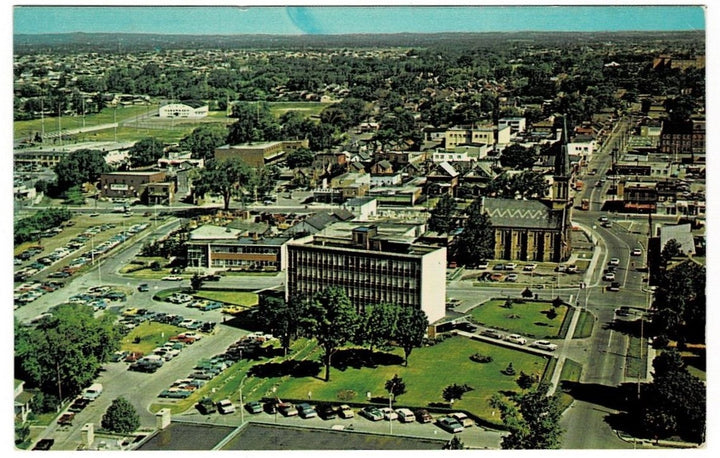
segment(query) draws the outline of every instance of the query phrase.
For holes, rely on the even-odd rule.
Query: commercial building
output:
[[[291,237],[260,237],[255,235],[247,236],[241,230],[212,225],[204,225],[191,232],[187,245],[188,266],[212,269],[224,269],[258,271],[280,271],[285,269],[287,264],[286,246]]]
[[[159,108],[159,118],[179,118],[196,119],[205,117],[208,115],[209,107],[205,102],[189,100],[181,102],[167,104]]]
[[[214,152],[215,159],[220,160],[225,160],[233,158],[237,158],[242,160],[250,166],[257,167],[282,161],[287,154],[298,149],[309,147],[309,141],[305,139],[296,141],[282,141],[233,145],[226,145],[216,148]]]
[[[142,201],[147,202],[147,186],[152,183],[161,183],[166,181],[166,172],[162,171],[134,171],[129,172],[114,172],[102,174],[100,178],[100,189],[104,197],[113,198],[140,198]]]
[[[288,262],[286,293],[287,298],[299,295],[310,295],[329,287],[342,287],[359,311],[372,304],[387,303],[419,308],[425,312],[431,324],[445,316],[445,292],[446,248],[415,244],[407,239],[379,235],[377,225],[366,225],[353,228],[351,237],[318,234],[289,242],[287,246]]]

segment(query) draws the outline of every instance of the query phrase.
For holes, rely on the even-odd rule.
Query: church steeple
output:
[[[553,208],[559,210],[567,206],[570,199],[569,193],[570,183],[570,164],[568,150],[568,139],[566,118],[564,115],[563,120],[563,128],[560,140],[556,145],[560,146],[556,150],[556,155],[554,161],[554,165],[552,193]]]
[[[564,115],[563,120],[563,128],[560,141],[560,147],[556,155],[554,163],[554,175],[557,177],[569,177],[569,162],[568,143],[568,139],[566,118]]]

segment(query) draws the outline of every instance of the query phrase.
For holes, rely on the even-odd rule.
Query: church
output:
[[[570,188],[572,171],[569,163],[567,130],[565,126],[555,155],[550,196],[545,198],[530,200],[521,200],[485,197],[482,201],[482,211],[488,215],[494,231],[495,240],[494,249],[494,258],[507,260],[549,262],[563,262],[569,258],[571,251],[571,216],[573,200],[570,194]]]

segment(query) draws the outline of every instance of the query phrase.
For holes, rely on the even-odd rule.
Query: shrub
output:
[[[493,361],[493,360],[492,356],[486,355],[482,355],[478,353],[476,353],[472,355],[471,354],[470,358],[472,361],[480,363],[489,363]]]

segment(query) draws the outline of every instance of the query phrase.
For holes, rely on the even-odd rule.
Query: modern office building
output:
[[[212,269],[224,269],[258,271],[282,271],[286,265],[286,245],[290,237],[269,237],[247,236],[241,230],[211,225],[204,225],[191,232],[187,245],[188,266]]]
[[[309,141],[305,139],[294,141],[279,141],[260,143],[232,145],[226,145],[216,148],[214,152],[215,159],[222,160],[237,158],[242,160],[249,165],[254,167],[258,167],[282,161],[287,154],[298,149],[309,147]]]
[[[310,295],[331,286],[344,288],[349,298],[359,311],[372,304],[387,303],[419,308],[426,312],[430,324],[445,316],[446,286],[445,282],[446,248],[414,244],[411,240],[378,235],[377,225],[364,225],[353,228],[351,238],[335,235],[315,235],[292,241],[287,244],[288,264],[286,290],[286,298],[298,295]]]

